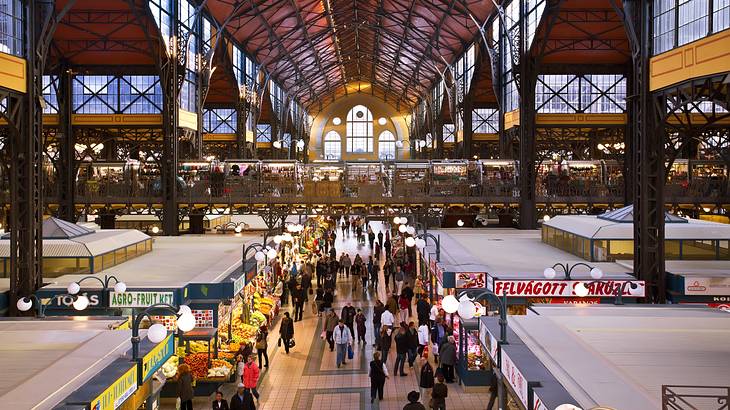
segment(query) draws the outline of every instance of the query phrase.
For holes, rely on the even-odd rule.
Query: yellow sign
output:
[[[92,401],[90,406],[91,410],[114,410],[121,406],[137,389],[138,366],[134,365],[121,377],[113,383],[101,394]]]
[[[174,336],[171,332],[163,342],[159,344],[143,357],[142,366],[142,383],[148,379],[167,361],[174,351],[174,342],[173,338]]]

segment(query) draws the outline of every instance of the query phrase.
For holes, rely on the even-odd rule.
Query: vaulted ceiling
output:
[[[459,57],[478,33],[477,22],[483,23],[493,9],[493,2],[483,0],[207,0],[206,7],[219,23],[228,22],[226,28],[267,70],[280,85],[313,112],[337,98],[353,92],[369,92],[400,108],[412,107],[441,76],[445,66]]]

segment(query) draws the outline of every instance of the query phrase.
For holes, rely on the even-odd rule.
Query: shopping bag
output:
[[[281,337],[279,338],[277,343],[278,347],[281,347],[282,343],[282,339]]]
[[[295,347],[295,340],[293,337],[290,341],[289,346],[291,348]]]
[[[422,358],[425,360],[428,360],[429,350],[429,348],[427,344],[426,346],[424,346],[422,354]]]
[[[323,330],[320,335],[320,338],[324,340],[325,338],[326,340],[326,332],[327,331]]]
[[[354,353],[351,345],[348,345],[348,350],[347,354],[348,360],[352,360],[354,357]]]
[[[181,398],[179,397],[178,396],[176,400],[176,404],[175,406],[176,410],[180,410],[181,408]]]

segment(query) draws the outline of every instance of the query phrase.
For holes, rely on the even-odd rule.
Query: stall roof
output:
[[[601,219],[597,216],[581,215],[559,215],[543,223],[545,225],[583,237],[592,239],[609,240],[633,240],[633,223],[617,222]],[[690,219],[685,223],[665,223],[665,239],[670,240],[689,239],[714,240],[712,239],[730,240],[730,225],[695,219]]]
[[[163,236],[155,238],[155,245],[152,251],[95,275],[101,278],[106,274],[112,274],[131,288],[181,288],[190,283],[216,283],[225,279],[230,272],[241,266],[242,246],[256,240],[260,241],[260,235],[243,235],[239,236],[210,234],[202,236],[189,235],[177,237],[167,237]],[[54,279],[46,288],[66,288],[68,284],[87,275],[65,275]],[[84,282],[84,287],[93,289],[101,286],[94,281]]]
[[[625,207],[606,212],[597,216],[597,218],[608,221],[626,223],[633,223],[634,219],[634,205],[630,205]],[[665,223],[688,223],[688,220],[665,211],[664,217]]]
[[[573,255],[541,242],[540,230],[494,229],[490,228],[476,229],[462,229],[446,229],[430,232],[441,237],[441,259],[447,264],[479,264],[485,266],[485,270],[492,276],[505,280],[534,279],[542,279],[544,269],[557,263],[567,263],[586,262]],[[630,270],[614,262],[591,262],[591,265],[598,267],[603,271],[605,279],[631,279]],[[575,279],[591,279],[588,270],[577,268],[572,275]],[[432,241],[428,240],[429,251],[433,251]]]
[[[715,309],[653,305],[635,306],[577,305],[561,306],[533,305],[537,315],[510,316],[509,325],[542,363],[584,409],[602,406],[619,409],[646,409],[661,408],[661,385],[724,386],[730,385],[730,345],[726,342],[730,336],[730,315]]]
[[[87,319],[81,320],[0,320],[0,366],[3,370],[0,376],[0,399],[1,407],[11,409],[50,408],[57,404],[82,386],[90,379],[131,348],[131,332],[127,330],[109,330],[123,320],[117,319]]]
[[[665,263],[665,271],[677,275],[687,277],[703,277],[726,278],[730,277],[730,261],[710,260],[699,260],[695,261],[685,260],[667,260]],[[617,261],[617,263],[627,268],[627,270],[633,270],[633,260],[626,260],[624,261]]]
[[[150,238],[149,236],[137,230],[125,229],[113,230],[101,230],[68,239],[43,239],[43,257],[93,257],[138,243]],[[0,241],[0,257],[5,258],[10,258],[10,240],[3,237]]]

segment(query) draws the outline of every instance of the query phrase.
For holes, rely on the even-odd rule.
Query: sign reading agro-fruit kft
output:
[[[148,307],[153,305],[162,303],[169,304],[173,304],[174,300],[174,292],[142,291],[128,291],[122,293],[110,292],[110,307],[127,308],[137,308]]]

